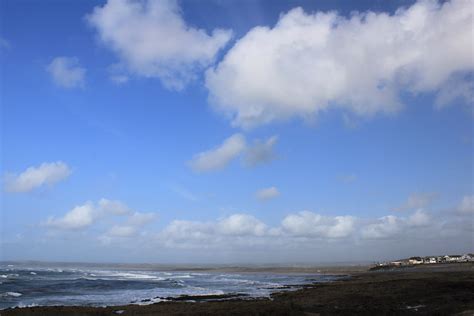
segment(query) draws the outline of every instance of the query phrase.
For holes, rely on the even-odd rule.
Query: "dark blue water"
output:
[[[157,297],[174,297],[182,295],[200,295],[238,293],[247,295],[251,297],[265,297],[276,291],[296,289],[301,285],[317,281],[323,282],[332,280],[337,277],[325,275],[254,273],[184,272],[145,270],[99,267],[47,267],[43,266],[6,265],[0,265],[0,309],[18,306],[77,305],[100,306],[120,305],[132,303],[147,304],[161,301]],[[285,285],[294,285],[288,289]]]

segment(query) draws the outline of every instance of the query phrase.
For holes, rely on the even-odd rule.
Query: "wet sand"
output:
[[[298,291],[274,293],[271,299],[257,299],[249,300],[238,298],[227,300],[217,297],[207,298],[203,301],[195,302],[182,301],[183,298],[173,301],[141,306],[137,305],[127,305],[101,308],[87,307],[43,307],[19,308],[0,311],[0,316],[19,315],[308,315],[444,315],[474,315],[474,264],[439,265],[370,272],[353,272],[349,278],[328,283],[311,284]]]

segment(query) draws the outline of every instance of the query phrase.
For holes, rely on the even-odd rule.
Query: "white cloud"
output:
[[[145,213],[135,212],[122,202],[115,200],[110,200],[103,198],[96,203],[88,201],[82,205],[77,206],[61,217],[51,217],[42,225],[46,227],[63,230],[81,230],[89,227],[101,220],[107,218],[111,219],[121,217],[127,219],[121,224],[116,224],[109,229],[105,235],[108,237],[122,237],[134,235],[140,228],[154,220],[155,216],[153,213]]]
[[[77,206],[60,218],[50,217],[45,224],[45,226],[52,228],[68,230],[75,230],[82,229],[89,226],[94,223],[98,216],[99,215],[94,205],[90,202],[87,202],[83,205]]]
[[[196,154],[189,163],[189,165],[194,171],[201,172],[213,171],[222,169],[228,165],[232,160],[244,153],[243,161],[246,166],[253,167],[270,162],[275,159],[276,155],[273,148],[277,141],[277,136],[272,136],[265,141],[255,140],[252,146],[247,146],[245,138],[242,134],[238,133],[228,138],[220,145],[212,149]]]
[[[250,235],[261,236],[265,234],[266,229],[266,225],[254,217],[250,215],[244,214],[234,214],[230,216],[222,219],[217,223],[217,227],[218,231],[225,235]]]
[[[362,237],[369,239],[382,239],[392,237],[399,233],[401,231],[403,223],[399,218],[395,216],[390,215],[386,216],[380,218],[374,223],[368,225],[363,228],[361,232]]]
[[[136,235],[142,227],[151,222],[155,219],[155,215],[152,213],[145,213],[135,212],[129,216],[127,220],[124,224],[114,226],[105,233],[106,234],[101,237],[105,240],[110,241],[111,238],[116,237],[132,237]]]
[[[214,221],[204,222],[196,221],[174,220],[161,231],[158,235],[158,240],[163,244],[169,247],[188,248],[196,248],[219,247],[224,245],[237,244],[252,246],[252,241],[259,239],[265,239],[267,235],[267,226],[262,222],[253,216],[246,214],[234,214]]]
[[[68,230],[83,230],[88,227],[93,227],[80,235],[101,241],[103,246],[113,247],[113,244],[133,248],[138,243],[143,243],[149,249],[159,249],[161,254],[185,255],[184,260],[191,255],[195,258],[203,258],[201,252],[206,249],[214,249],[221,259],[231,257],[245,260],[252,259],[256,255],[263,260],[283,251],[285,262],[290,255],[295,260],[310,253],[315,255],[308,256],[313,260],[320,259],[324,252],[359,251],[367,251],[380,260],[381,252],[389,257],[394,255],[402,257],[398,252],[381,251],[386,248],[397,247],[397,251],[403,247],[404,251],[413,252],[416,247],[422,253],[440,249],[452,249],[447,246],[462,243],[463,249],[469,243],[465,241],[472,235],[472,221],[463,221],[452,213],[445,213],[433,218],[423,211],[419,210],[406,217],[386,216],[376,219],[363,219],[352,216],[325,216],[307,211],[290,214],[283,218],[280,224],[272,227],[250,214],[239,213],[208,221],[173,220],[160,231],[154,232],[143,228],[155,219],[154,213],[131,212],[119,217],[96,204],[88,202],[83,205],[77,206],[60,218],[51,218],[45,223],[46,227]],[[439,248],[426,248],[427,245],[437,245],[440,237],[444,238]],[[102,229],[105,231],[96,236],[90,235]]]
[[[132,211],[129,207],[120,201],[114,200],[110,200],[103,198],[98,202],[98,209],[99,209],[101,213],[108,213],[112,215],[126,215],[131,213]]]
[[[263,201],[272,199],[278,197],[280,194],[279,190],[275,187],[270,187],[268,188],[264,188],[256,192],[256,196],[258,199]]]
[[[9,192],[28,192],[39,187],[46,185],[52,185],[66,178],[71,174],[71,170],[64,162],[58,161],[59,162],[43,163],[37,167],[30,167],[18,175],[10,173],[6,175],[5,182],[5,189]]]
[[[352,14],[347,18],[332,12],[305,13],[301,8],[296,8],[281,16],[277,24],[272,28],[259,26],[252,29],[232,47],[216,68],[206,72],[206,85],[210,93],[210,100],[215,107],[232,118],[234,125],[248,127],[297,116],[305,118],[332,108],[340,108],[354,114],[367,117],[377,113],[390,113],[398,111],[401,106],[398,96],[402,92],[418,93],[443,91],[443,87],[456,85],[467,80],[465,74],[474,70],[472,30],[473,11],[471,0],[455,0],[439,4],[435,1],[421,1],[406,9],[400,9],[394,14],[368,12]]]
[[[128,224],[134,226],[141,226],[145,225],[149,223],[155,219],[155,215],[152,213],[145,213],[135,212],[129,217],[128,222]]]
[[[189,163],[192,169],[199,172],[215,171],[224,168],[228,164],[235,158],[243,152],[246,146],[244,136],[240,134],[234,134],[223,142],[221,145],[216,148],[197,154]]]
[[[459,212],[459,213],[466,214],[474,214],[474,195],[469,195],[471,196],[464,196],[458,208]]]
[[[399,217],[391,215],[385,216],[378,219],[367,224],[361,228],[361,236],[366,239],[391,239],[398,238],[404,235],[416,235],[417,230],[424,228],[429,228],[436,229],[436,223],[432,221],[431,216],[421,209],[417,209],[409,217]],[[436,234],[440,232],[437,230]]]
[[[113,226],[110,230],[108,230],[105,236],[110,238],[111,237],[130,237],[135,235],[137,231],[137,228],[133,226],[125,225],[115,225],[117,226]]]
[[[196,77],[198,72],[213,63],[218,52],[229,40],[232,34],[230,30],[214,29],[210,35],[204,30],[196,28],[186,24],[182,17],[177,1],[169,0],[144,0],[140,1],[122,0],[109,0],[105,5],[95,7],[93,12],[87,18],[90,24],[97,30],[100,40],[108,47],[117,54],[124,67],[131,73],[144,77],[159,78],[166,88],[179,90]]]
[[[401,206],[392,209],[395,211],[403,211],[423,208],[429,205],[434,200],[438,197],[438,194],[434,193],[412,193],[408,198]]]
[[[268,227],[253,216],[246,214],[234,214],[227,217],[222,218],[216,221],[208,222],[190,221],[176,220],[171,222],[160,234],[163,239],[169,242],[180,242],[187,243],[200,242],[206,240],[210,242],[219,240],[223,238],[233,238],[239,236],[264,236]]]
[[[284,218],[279,227],[270,227],[252,215],[246,214],[235,214],[213,221],[206,222],[178,220],[173,221],[157,234],[157,241],[169,248],[219,248],[238,247],[242,249],[256,247],[272,247],[276,245],[285,245],[290,247],[300,243],[309,242],[314,239],[323,240],[335,240],[349,237],[354,233],[356,218],[351,216],[339,216],[331,217],[323,216],[310,212],[302,212],[295,214],[291,214]]]
[[[213,223],[206,223],[194,221],[174,220],[163,229],[159,234],[159,238],[165,245],[172,246],[179,245],[184,246],[201,245],[203,246],[217,239],[213,237],[215,229]]]
[[[84,87],[85,83],[85,79],[86,69],[80,66],[78,59],[75,57],[55,57],[47,67],[47,71],[50,73],[55,84],[61,87],[65,88],[69,88]]]
[[[246,165],[251,167],[270,162],[276,158],[276,155],[273,148],[279,138],[277,136],[273,136],[263,142],[259,140],[256,140],[253,145],[248,148],[245,153],[245,161]]]
[[[431,223],[431,219],[429,215],[421,209],[417,210],[409,217],[407,221],[408,225],[418,227],[426,226],[430,224]]]
[[[308,211],[303,211],[296,214],[292,214],[285,217],[282,222],[282,226],[283,230],[295,236],[313,236],[325,238],[340,238],[349,236],[354,231],[355,218],[351,216],[342,216],[330,217],[324,216]]]

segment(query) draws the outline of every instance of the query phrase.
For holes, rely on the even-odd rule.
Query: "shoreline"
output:
[[[143,315],[196,315],[330,315],[335,314],[344,315],[397,314],[408,315],[416,313],[421,315],[466,313],[470,315],[474,315],[474,264],[460,264],[447,267],[416,267],[412,269],[402,269],[391,271],[356,272],[345,278],[330,282],[308,284],[297,290],[276,292],[269,298],[260,298],[250,299],[236,297],[224,300],[215,297],[211,299],[193,303],[185,299],[156,303],[148,305],[128,305],[103,307],[67,306],[33,307],[7,309],[0,311],[1,316],[18,315]]]
[[[49,269],[54,268],[67,269],[100,268],[134,271],[185,272],[193,272],[197,273],[202,272],[210,273],[214,272],[237,273],[280,273],[287,274],[291,273],[306,274],[315,274],[319,273],[330,274],[343,274],[366,271],[371,265],[367,263],[355,264],[335,264],[297,265],[273,265],[269,264],[255,265],[234,265],[218,264],[214,265],[208,264],[197,265],[189,264],[179,264],[175,265],[161,264],[132,264],[100,263],[50,262],[25,261],[15,262],[5,261],[0,263],[4,265],[13,264],[17,267],[30,268],[45,268]]]

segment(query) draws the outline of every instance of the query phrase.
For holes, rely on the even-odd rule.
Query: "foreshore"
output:
[[[334,282],[309,284],[300,290],[276,293],[269,299],[245,299],[237,297],[229,299],[214,297],[199,302],[179,301],[162,302],[149,305],[128,305],[108,307],[62,307],[64,306],[17,308],[0,311],[0,316],[19,315],[309,315],[437,315],[474,315],[474,264],[435,265],[430,267],[416,267],[386,271],[363,272],[359,271],[346,271],[351,276]],[[340,269],[341,275],[345,271]]]

